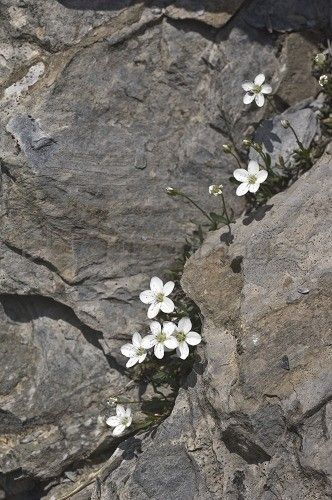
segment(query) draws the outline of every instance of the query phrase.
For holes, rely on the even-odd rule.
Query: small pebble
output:
[[[299,287],[298,289],[298,293],[303,294],[307,294],[309,293],[309,289],[305,287]]]

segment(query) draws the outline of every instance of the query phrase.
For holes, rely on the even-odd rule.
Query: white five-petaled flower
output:
[[[180,319],[178,324],[174,335],[178,342],[178,346],[177,351],[178,354],[181,359],[186,359],[189,354],[189,348],[188,344],[192,346],[198,345],[201,341],[201,335],[191,330],[192,326],[191,320],[187,317]]]
[[[147,315],[149,319],[156,317],[160,310],[165,313],[169,313],[173,312],[175,307],[173,301],[167,297],[170,295],[173,290],[174,286],[174,282],[170,281],[164,285],[161,279],[157,277],[153,277],[150,282],[150,290],[146,290],[140,293],[140,299],[144,304],[150,304]]]
[[[114,436],[118,436],[122,434],[126,428],[130,426],[132,422],[131,412],[130,408],[125,409],[122,405],[116,405],[116,416],[111,416],[106,420],[106,424],[111,427],[114,427],[113,432],[112,432]]]
[[[233,174],[233,175],[237,181],[241,182],[236,191],[237,196],[244,196],[248,191],[252,193],[257,192],[261,184],[266,180],[268,176],[268,172],[265,170],[260,170],[259,165],[255,160],[251,160],[248,165],[248,170],[242,169],[236,169]]]
[[[247,81],[242,84],[242,88],[246,91],[246,93],[243,99],[244,104],[250,104],[254,99],[258,107],[263,107],[265,100],[264,94],[270,94],[272,91],[272,87],[268,84],[264,83],[265,79],[265,74],[260,74],[255,77],[254,82]]]
[[[169,349],[174,349],[178,347],[178,341],[173,334],[175,330],[175,325],[171,322],[164,322],[162,326],[158,321],[153,321],[150,325],[150,327],[152,334],[145,336],[142,341],[142,345],[147,349],[154,347],[154,352],[155,356],[159,359],[163,359],[165,347]]]
[[[142,345],[142,339],[141,335],[136,331],[132,336],[132,343],[127,343],[121,347],[121,353],[130,359],[126,362],[126,367],[129,368],[133,366],[137,363],[142,363],[145,359],[147,354],[146,350]]]

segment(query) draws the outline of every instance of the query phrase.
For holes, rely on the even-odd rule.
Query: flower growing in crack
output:
[[[133,366],[137,363],[142,363],[145,359],[147,354],[146,350],[142,345],[142,339],[141,335],[136,331],[132,336],[132,343],[127,343],[121,347],[121,353],[130,359],[126,362],[126,367],[129,368]]]
[[[180,358],[184,360],[188,357],[189,353],[189,345],[193,346],[198,345],[201,341],[201,335],[196,332],[191,331],[192,325],[191,320],[187,317],[180,320],[176,328],[175,337],[178,342],[177,352]]]
[[[132,424],[131,409],[129,408],[125,409],[122,405],[116,405],[116,416],[110,416],[106,421],[107,426],[114,427],[112,434],[115,436],[118,436],[122,434],[126,428],[128,428]]]
[[[212,196],[217,196],[222,194],[223,185],[221,184],[219,185],[213,185],[209,186],[209,194],[214,195]]]
[[[244,104],[250,104],[254,99],[258,107],[263,107],[265,100],[264,94],[270,94],[272,91],[272,87],[268,84],[264,83],[265,79],[265,74],[260,74],[255,77],[254,82],[247,81],[242,84],[242,88],[246,91],[246,93],[243,99]]]
[[[149,319],[156,317],[160,310],[165,313],[169,313],[173,312],[175,307],[173,301],[167,297],[170,295],[173,290],[174,286],[174,281],[169,281],[164,285],[161,279],[157,277],[153,277],[150,282],[150,290],[146,290],[140,293],[140,299],[144,304],[150,304],[148,310],[147,315]]]
[[[322,88],[323,87],[327,85],[329,80],[328,76],[324,74],[325,75],[321,75],[319,79],[319,84]]]
[[[314,61],[317,66],[323,66],[325,64],[327,57],[325,53],[319,53],[315,56]]]
[[[150,329],[152,333],[143,338],[142,342],[142,346],[148,349],[154,346],[154,354],[158,359],[162,359],[164,355],[165,348],[174,349],[178,347],[178,341],[173,334],[176,328],[174,323],[170,322],[164,322],[162,326],[158,321],[153,321],[150,325]]]
[[[237,196],[243,196],[248,192],[253,193],[257,192],[261,184],[266,180],[268,176],[268,172],[265,170],[260,170],[259,165],[255,160],[251,160],[248,165],[248,170],[242,169],[236,169],[233,174],[233,175],[237,181],[241,182],[236,191]]]

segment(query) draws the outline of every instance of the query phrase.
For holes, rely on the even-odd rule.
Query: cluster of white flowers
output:
[[[129,358],[126,364],[127,369],[133,366],[137,363],[142,363],[145,359],[149,349],[153,349],[154,354],[158,359],[162,359],[166,350],[172,350],[176,349],[178,356],[182,359],[186,359],[189,354],[189,345],[193,346],[198,345],[201,341],[201,337],[198,333],[191,331],[192,325],[190,318],[181,318],[177,325],[171,321],[166,321],[162,323],[153,320],[150,325],[150,329],[151,333],[143,338],[137,331],[132,336],[132,343],[127,343],[121,347],[121,353],[125,356]],[[150,289],[143,291],[140,295],[140,300],[145,304],[149,304],[147,315],[149,319],[156,317],[160,311],[168,314],[173,312],[175,308],[173,301],[168,297],[174,289],[174,281],[169,281],[164,285],[161,279],[157,277],[153,277],[150,282]]]

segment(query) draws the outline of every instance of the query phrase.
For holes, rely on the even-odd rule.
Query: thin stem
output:
[[[243,168],[243,167],[240,162],[240,161],[237,156],[233,151],[230,151],[230,153],[236,160],[239,166],[239,168]]]
[[[225,215],[227,224],[229,229],[230,232],[231,230],[231,226],[230,228],[231,221],[228,214],[225,201],[224,195],[222,192],[221,196],[223,208],[223,215]]]
[[[296,141],[300,149],[303,150],[305,149],[302,142],[300,141],[296,132],[291,124],[289,124],[289,127],[292,131],[296,139]]]
[[[199,210],[200,210],[203,215],[213,224],[214,224],[214,221],[212,219],[204,209],[203,209],[195,202],[188,196],[182,192],[178,194],[186,199],[191,203]]]

